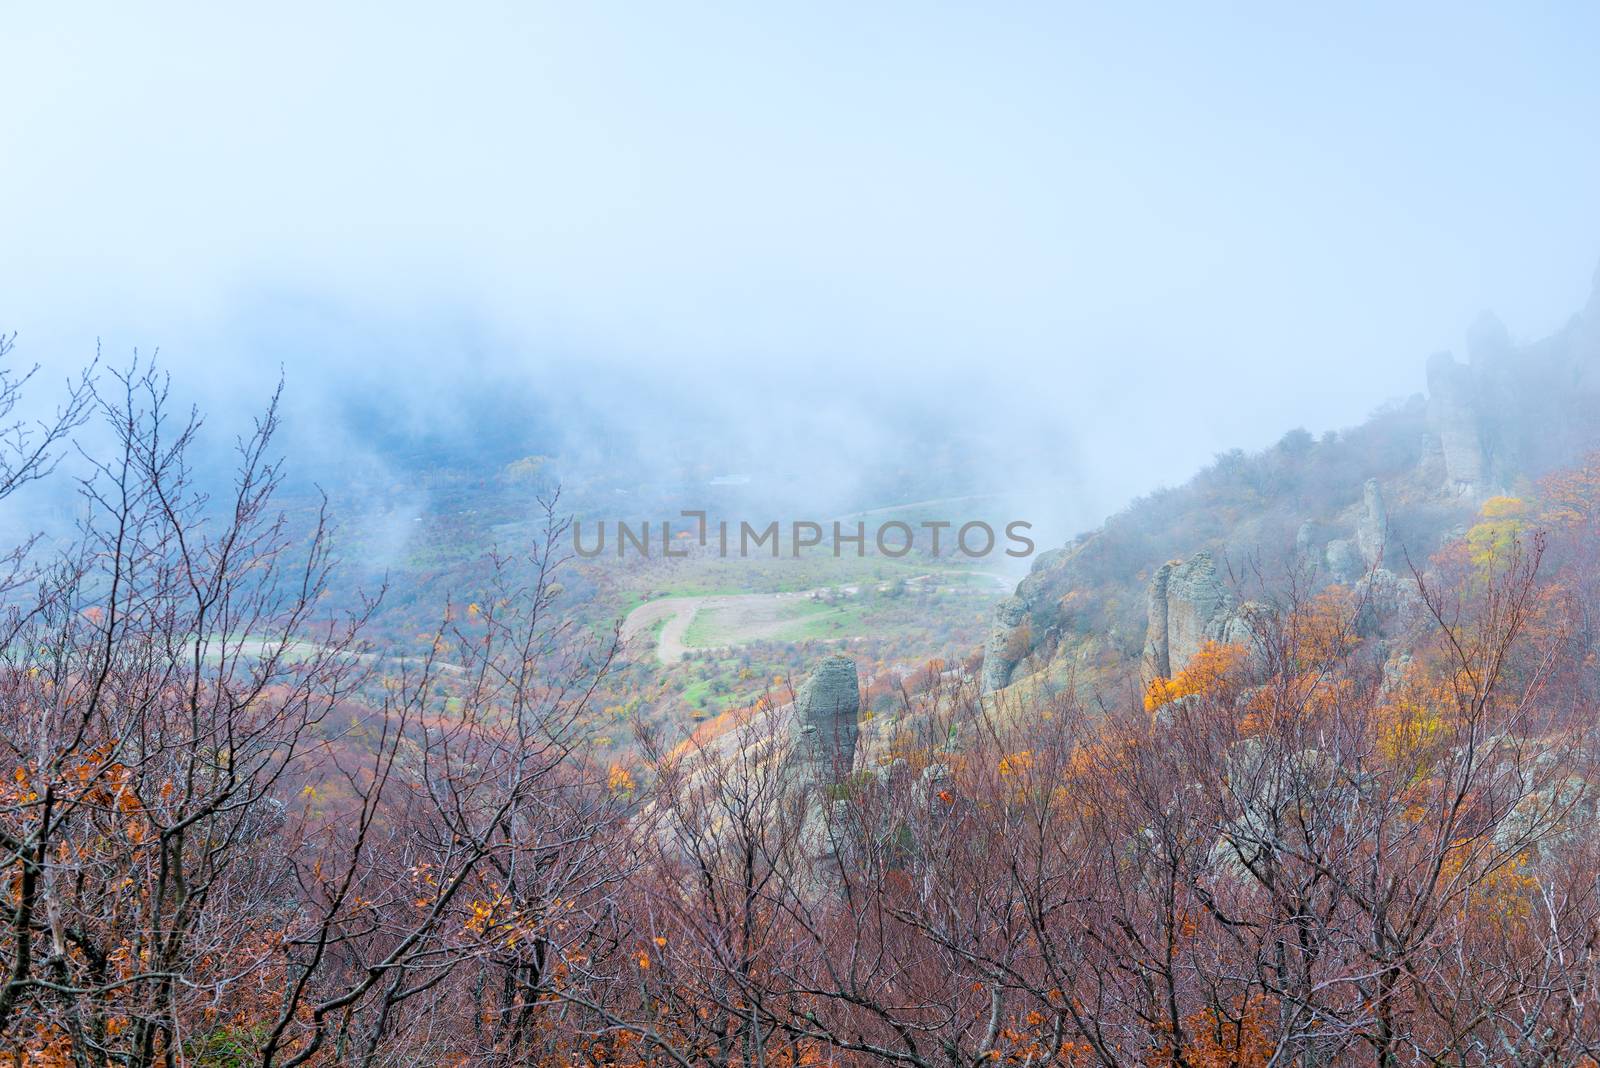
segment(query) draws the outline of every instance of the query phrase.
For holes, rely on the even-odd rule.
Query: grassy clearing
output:
[[[868,634],[886,613],[873,611],[873,604],[841,603],[834,605],[819,605],[818,610],[806,613],[795,621],[779,635],[779,640],[795,642],[811,640],[856,637]]]
[[[880,585],[923,575],[937,575],[941,583],[952,584],[958,581],[995,581],[982,575],[984,568],[941,560],[846,555],[837,557],[825,549],[795,556],[728,558],[706,555],[671,561],[661,559],[596,562],[619,588],[627,590],[624,612],[644,600],[668,596],[695,596],[798,592],[826,587]]]
[[[686,648],[708,649],[743,645],[758,641],[789,642],[850,638],[893,630],[906,624],[904,606],[895,599],[865,596],[842,596],[833,601],[801,597],[780,599],[769,594],[713,600],[701,606],[683,637]]]
[[[711,601],[703,605],[692,620],[685,635],[685,645],[691,648],[707,648],[742,644],[756,640],[788,640],[781,636],[792,622],[803,618],[818,610],[818,603],[804,598],[780,598],[774,595],[764,594],[733,597]]]

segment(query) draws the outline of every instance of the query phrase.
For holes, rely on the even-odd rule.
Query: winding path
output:
[[[699,595],[663,597],[640,605],[627,614],[621,628],[621,638],[629,652],[635,651],[639,640],[648,640],[652,629],[662,624],[655,648],[656,659],[664,664],[676,663],[691,651],[731,647],[727,645],[690,647],[686,641],[687,633],[700,611],[715,611],[730,614],[729,628],[738,633],[738,644],[776,638],[796,623],[796,619],[783,611],[786,606],[829,593],[828,587],[811,590],[746,594]],[[964,573],[985,576],[1009,591],[1016,581],[996,572],[969,571]],[[852,596],[858,592],[859,586],[832,587],[831,592]],[[926,581],[939,573],[915,576],[911,581]]]
[[[784,608],[826,591],[809,590],[797,592],[669,597],[639,605],[624,619],[621,635],[625,644],[645,634],[664,620],[656,646],[656,656],[660,662],[670,664],[682,659],[691,649],[686,640],[688,630],[701,611],[715,611],[728,614],[726,628],[737,634],[737,643],[693,646],[698,651],[775,638],[796,622],[792,614],[784,614]]]
[[[709,598],[700,596],[666,598],[641,604],[627,615],[621,629],[621,637],[625,645],[631,649],[635,640],[642,635],[648,638],[649,631],[665,619],[656,647],[656,658],[663,663],[673,663],[683,658],[687,651],[684,641],[689,625],[700,608]]]

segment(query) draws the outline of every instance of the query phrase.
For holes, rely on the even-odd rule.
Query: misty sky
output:
[[[1595,5],[1258,5],[947,5],[115,4],[0,7],[0,328],[19,331],[19,353],[57,367],[91,353],[98,336],[112,355],[154,346],[215,404],[255,397],[283,364],[306,413],[323,391],[399,390],[408,420],[461,419],[438,399],[477,375],[579,383],[589,404],[642,419],[663,437],[726,434],[732,452],[778,417],[803,444],[810,412],[830,443],[891,444],[909,414],[979,427],[1000,459],[1011,442],[1058,460],[1087,519],[1158,483],[1178,483],[1219,449],[1263,446],[1297,423],[1316,431],[1357,422],[1380,401],[1420,390],[1426,353],[1455,347],[1477,313],[1492,307],[1520,340],[1555,330],[1586,302],[1600,247],[1600,8]]]

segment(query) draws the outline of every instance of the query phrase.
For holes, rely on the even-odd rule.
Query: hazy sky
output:
[[[494,368],[536,378],[557,362],[606,367],[619,405],[680,403],[640,384],[673,367],[687,411],[738,412],[757,396],[778,396],[786,409],[900,403],[1070,452],[1095,509],[1185,475],[1223,447],[1264,445],[1296,423],[1318,430],[1356,422],[1380,400],[1420,390],[1426,353],[1454,346],[1476,313],[1492,307],[1520,340],[1548,333],[1585,303],[1600,243],[1600,5],[1170,5],[7,4],[0,8],[0,321],[36,360],[77,359],[101,337],[112,354],[157,345],[201,387],[226,396],[289,367],[291,391],[415,381],[424,400],[440,382]]]

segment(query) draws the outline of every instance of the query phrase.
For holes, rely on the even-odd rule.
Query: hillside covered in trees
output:
[[[1369,619],[1367,626],[1394,628],[1397,605],[1418,573],[1485,518],[1507,523],[1535,520],[1540,482],[1580,462],[1600,444],[1600,278],[1597,273],[1589,303],[1559,332],[1534,344],[1513,345],[1504,326],[1486,312],[1470,330],[1466,361],[1441,352],[1425,361],[1426,392],[1382,408],[1362,425],[1317,437],[1296,428],[1263,453],[1227,452],[1187,484],[1142,498],[1063,548],[1040,555],[1014,596],[998,606],[985,657],[984,688],[997,689],[1028,679],[1056,688],[1071,674],[1096,685],[1141,663],[1147,676],[1178,670],[1204,640],[1245,632],[1252,597],[1267,601],[1291,586],[1306,592],[1345,586],[1385,619]]]
[[[0,4],[0,1068],[1600,1068],[1600,272],[1600,4],[460,4],[89,2]]]
[[[226,493],[197,476],[190,455],[199,427],[149,366],[85,375],[44,425],[16,424],[0,465],[0,496],[50,480],[75,441],[89,458],[76,537],[22,543],[7,558],[1,666],[0,1057],[19,1065],[991,1066],[1580,1065],[1600,1059],[1600,554],[1600,290],[1558,336],[1524,347],[1480,322],[1466,360],[1429,360],[1426,392],[1337,435],[1292,431],[1264,454],[1228,453],[1186,486],[1150,496],[1035,564],[982,643],[905,673],[870,671],[844,648],[683,732],[615,704],[615,678],[645,673],[584,610],[596,587],[572,574],[568,519],[552,502],[525,552],[483,560],[468,600],[440,604],[427,633],[386,644],[380,588],[358,597],[340,577],[327,514],[280,511],[275,406],[239,440]],[[32,383],[12,372],[0,385],[8,413]],[[627,742],[596,748],[597,723]]]

